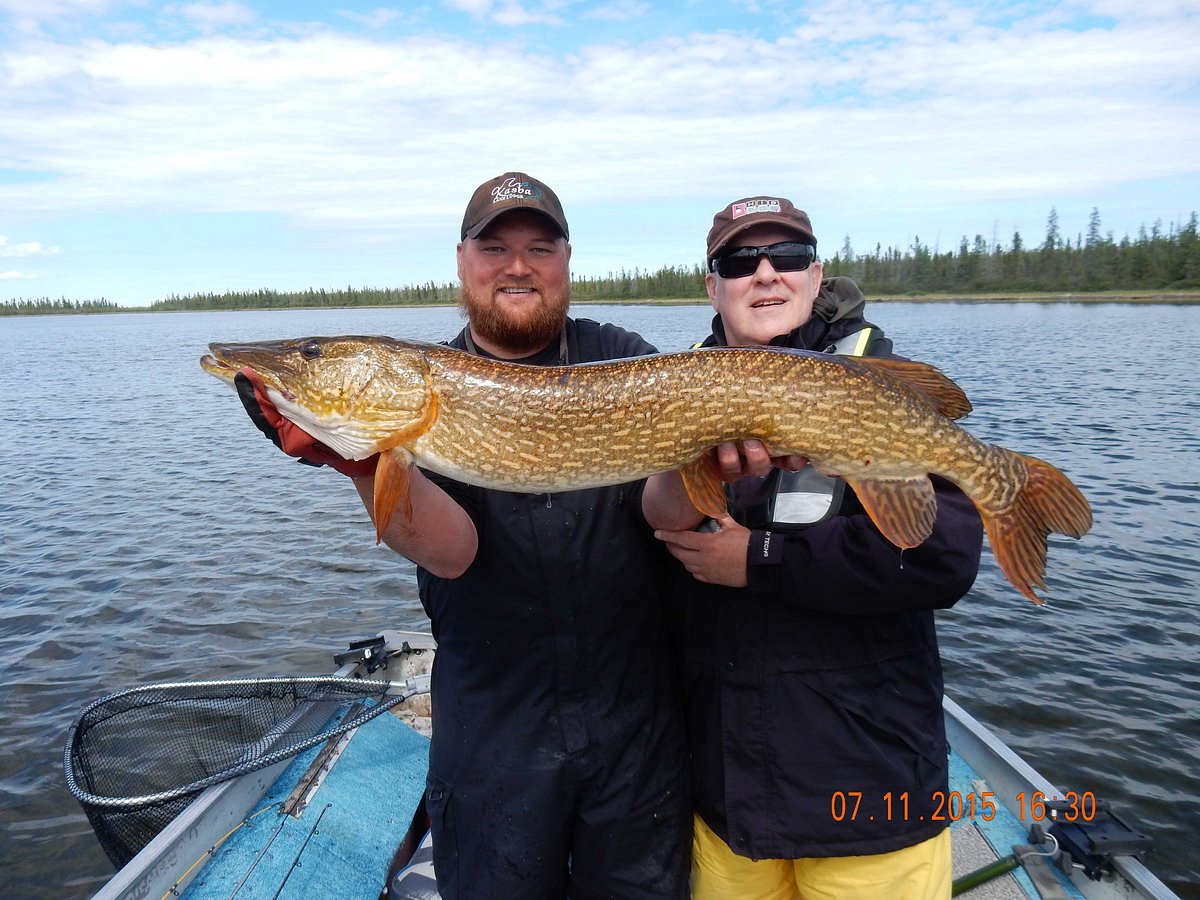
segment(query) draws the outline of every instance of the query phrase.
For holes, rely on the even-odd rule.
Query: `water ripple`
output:
[[[81,811],[62,785],[61,750],[69,723],[86,703],[116,688],[175,678],[329,671],[334,650],[383,628],[425,627],[412,565],[374,544],[367,515],[339,474],[295,465],[247,425],[231,392],[198,370],[197,359],[209,341],[375,332],[437,341],[461,327],[454,309],[40,317],[5,321],[7,362],[0,378],[0,648],[0,790],[6,798],[0,809],[0,896],[39,897],[90,893],[110,871]],[[976,409],[963,423],[976,436],[1052,461],[1076,481],[1094,505],[1096,529],[1082,541],[1051,541],[1045,607],[1035,607],[1012,592],[986,550],[975,589],[938,619],[949,692],[1061,787],[1096,791],[1155,836],[1157,847],[1150,864],[1182,894],[1197,882],[1193,833],[1200,814],[1196,761],[1200,756],[1200,525],[1197,521],[1200,401],[1189,391],[1163,389],[1194,380],[1188,366],[1200,332],[1197,310],[1181,307],[876,304],[870,310],[906,356],[935,362],[966,389]],[[710,309],[584,309],[588,317],[627,323],[666,350],[683,349],[707,332]]]

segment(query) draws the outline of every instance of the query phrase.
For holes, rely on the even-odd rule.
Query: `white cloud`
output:
[[[0,281],[34,279],[36,276],[17,271],[0,271]]]
[[[531,11],[522,4],[510,1],[501,4],[492,15],[492,20],[498,24],[515,27],[530,25],[543,25],[560,26],[564,24],[564,20],[556,14],[547,10]]]
[[[176,11],[203,31],[214,31],[228,26],[247,25],[254,23],[257,18],[256,13],[245,5],[229,0],[213,4],[204,2],[188,4],[178,7],[168,7],[168,11]]]
[[[21,258],[34,256],[55,255],[61,252],[58,247],[46,247],[38,242],[29,242],[17,244],[12,244],[6,236],[0,234],[0,258]]]
[[[338,14],[351,21],[372,29],[382,28],[400,16],[400,12],[396,9],[377,7],[364,14],[349,10],[339,10]]]
[[[642,17],[651,11],[651,4],[638,0],[612,0],[612,2],[606,2],[582,12],[581,17],[586,20],[621,22],[631,21]]]
[[[1088,193],[1119,180],[1196,176],[1200,128],[1197,54],[1178,38],[1179,22],[1134,21],[1113,31],[990,27],[970,8],[929,7],[916,22],[909,7],[849,0],[812,8],[808,24],[767,40],[726,32],[665,37],[639,44],[593,44],[557,55],[501,40],[480,44],[429,35],[383,41],[319,31],[288,39],[213,37],[163,44],[32,41],[0,51],[0,155],[16,167],[55,173],[54,179],[0,184],[0,206],[40,215],[74,211],[234,212],[268,211],[317,225],[398,228],[459,214],[464,190],[507,168],[527,169],[579,202],[638,202],[759,191],[763,186],[867,210],[888,205]],[[511,8],[507,3],[455,0],[454,7],[492,21]]]
[[[40,19],[55,18],[75,13],[83,13],[92,14],[101,12],[120,4],[121,0],[0,0],[0,13],[8,13],[17,18]]]
[[[469,14],[472,18],[482,19],[488,14],[493,5],[493,0],[445,0],[445,4],[448,8]]]
[[[4,24],[5,15],[11,18],[12,33],[22,35],[38,35],[45,25],[79,15],[98,15],[119,4],[122,0],[0,0],[0,25]],[[4,35],[4,29],[0,27],[0,36]]]
[[[512,0],[445,0],[446,5],[452,9],[466,13],[475,19],[490,21],[504,26],[547,25],[564,25],[563,19],[552,11],[554,4],[549,4],[541,10],[530,10],[525,4]]]
[[[1199,11],[1192,0],[1124,0],[1092,0],[1086,5],[1095,15],[1110,16],[1117,19],[1177,19],[1189,16],[1196,19]]]

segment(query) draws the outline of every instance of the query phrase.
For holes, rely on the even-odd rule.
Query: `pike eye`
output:
[[[311,341],[304,344],[299,350],[305,359],[313,359],[318,358],[321,354],[321,345],[315,341]]]

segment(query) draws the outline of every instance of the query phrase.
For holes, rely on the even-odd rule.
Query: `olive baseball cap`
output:
[[[798,234],[800,241],[816,247],[817,243],[808,214],[795,208],[791,201],[783,198],[769,197],[750,197],[733,202],[715,215],[707,239],[707,256],[710,260],[732,239],[749,228],[763,223],[779,225]]]
[[[518,172],[507,172],[482,184],[476,189],[467,206],[461,226],[461,239],[476,238],[490,222],[503,213],[517,209],[527,209],[541,213],[552,221],[565,238],[569,239],[569,230],[559,199],[548,186],[526,174]]]

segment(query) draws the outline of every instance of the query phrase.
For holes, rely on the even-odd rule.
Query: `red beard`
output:
[[[477,338],[499,347],[516,357],[530,355],[544,348],[557,338],[565,321],[570,297],[569,284],[560,290],[550,291],[537,284],[529,285],[539,292],[542,301],[534,308],[515,312],[496,304],[491,293],[483,297],[476,294],[463,284],[459,307],[468,319],[472,330]]]

